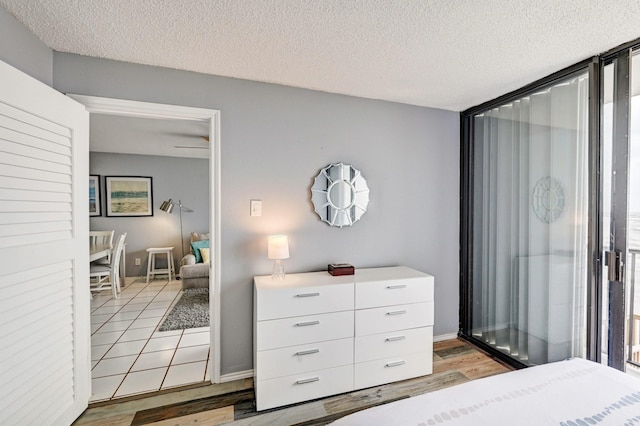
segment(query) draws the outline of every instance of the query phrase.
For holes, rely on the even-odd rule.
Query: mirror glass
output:
[[[556,179],[550,176],[546,176],[539,180],[535,186],[532,195],[532,207],[538,219],[545,223],[551,223],[558,219],[563,213],[565,206],[565,193],[562,184]]]
[[[312,200],[315,211],[325,223],[337,227],[350,226],[359,219],[366,211],[369,200],[369,189],[365,180],[360,171],[349,165],[338,163],[324,167],[316,177],[312,189]]]

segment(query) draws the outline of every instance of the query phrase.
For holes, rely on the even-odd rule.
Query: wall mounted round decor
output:
[[[552,177],[547,176],[540,179],[534,186],[532,196],[532,204],[533,210],[538,219],[545,223],[551,223],[558,219],[563,213],[565,206],[565,194],[563,186],[559,181]]]
[[[331,226],[340,227],[353,225],[366,212],[369,201],[369,189],[365,180],[360,171],[349,165],[342,163],[335,163],[323,168],[317,176],[311,189],[311,198],[315,211],[322,220]]]

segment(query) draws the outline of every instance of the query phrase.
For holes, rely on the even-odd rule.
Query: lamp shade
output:
[[[268,259],[285,259],[289,258],[289,252],[288,237],[285,235],[275,235],[268,237]]]
[[[172,201],[172,199],[167,200],[169,201],[163,201],[159,209],[168,213],[171,213],[173,209],[174,204]]]
[[[160,210],[161,210],[167,213],[171,213],[173,209],[173,207],[177,205],[182,213],[182,211],[189,212],[193,212],[195,211],[183,205],[180,199],[177,203],[170,199],[166,201],[165,202],[164,200],[160,206]]]

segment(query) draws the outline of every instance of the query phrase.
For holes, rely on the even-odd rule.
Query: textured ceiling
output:
[[[513,90],[562,68],[636,38],[640,37],[640,0],[242,0],[0,0],[3,5],[51,48],[58,51],[260,81],[369,98],[454,110],[462,110]]]

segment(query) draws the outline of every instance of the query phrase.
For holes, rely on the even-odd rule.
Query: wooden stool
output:
[[[148,254],[148,259],[146,283],[149,283],[150,276],[155,277],[156,274],[168,274],[169,281],[172,281],[172,272],[175,277],[175,268],[173,256],[173,251],[174,247],[161,247],[159,248],[149,248],[146,250]],[[155,261],[156,255],[167,255],[167,269],[156,269]]]

